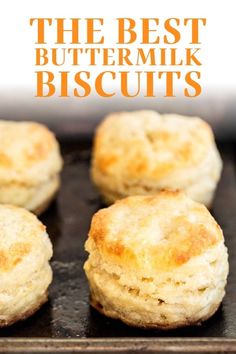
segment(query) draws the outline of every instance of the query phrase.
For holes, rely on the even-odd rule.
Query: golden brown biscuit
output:
[[[213,315],[219,306],[225,293],[225,288],[228,271],[228,258],[222,231],[205,206],[193,201],[180,192],[163,191],[154,196],[134,196],[118,201],[113,205],[96,213],[93,218],[85,248],[90,253],[84,267],[90,285],[91,295],[91,304],[101,312],[110,317],[120,319],[128,324],[139,327],[168,329],[200,323]]]
[[[217,183],[220,177],[222,167],[222,163],[214,141],[214,137],[210,126],[199,118],[174,115],[161,115],[152,111],[138,111],[111,114],[100,124],[96,132],[93,151],[92,168],[92,178],[107,203],[111,203],[118,199],[131,195],[151,195],[162,189],[183,190],[193,199],[204,204],[209,207],[213,198]]]
[[[48,261],[52,255],[52,246],[46,231],[45,227],[33,214],[26,210],[18,207],[6,205],[0,205],[0,301],[0,327],[8,326],[19,320],[25,319],[35,312],[47,299],[47,293],[48,287],[52,280],[52,271]]]
[[[38,123],[32,122],[22,122],[0,121],[0,203],[20,206],[25,208],[34,212],[38,211],[42,212],[53,198],[59,187],[60,182],[59,173],[62,167],[62,159],[60,155],[59,146],[53,134],[44,126]]]

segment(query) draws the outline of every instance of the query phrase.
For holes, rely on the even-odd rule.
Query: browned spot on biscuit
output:
[[[166,236],[168,242],[163,245],[161,244],[157,246],[152,250],[154,262],[156,267],[160,269],[167,270],[177,266],[180,266],[187,262],[192,258],[201,254],[207,249],[215,245],[219,240],[215,233],[211,232],[203,225],[192,225],[185,219],[183,222],[184,227],[176,226],[176,230],[174,230]]]
[[[31,245],[27,243],[17,242],[15,244],[11,246],[8,250],[0,250],[0,270],[5,271],[9,271],[22,261],[23,257],[27,255],[30,251],[31,249]]]
[[[110,207],[100,210],[94,215],[89,233],[89,237],[93,239],[100,252],[104,254],[118,264],[121,264],[128,267],[142,267],[142,263],[146,258],[153,269],[166,270],[180,266],[184,264],[194,257],[200,255],[223,239],[223,235],[220,228],[203,205],[194,202],[186,198],[182,192],[178,191],[164,191],[160,192],[154,196],[144,196],[128,197],[118,201]],[[149,234],[143,236],[148,238],[145,243],[145,247],[140,247],[139,242],[136,238],[137,230],[131,239],[132,231],[128,239],[126,237],[127,218],[131,215],[137,215],[133,222],[137,219],[137,223],[136,227],[140,227],[140,232],[150,224],[152,224],[152,219],[157,218],[157,224],[162,207],[166,208],[170,207],[170,221],[167,216],[166,222],[160,221],[160,226],[163,234],[160,240],[149,243],[148,240]],[[185,207],[179,216],[172,215],[173,207],[172,201],[176,201],[176,205],[183,203]],[[143,214],[145,208],[151,212]],[[122,227],[122,219],[126,226]],[[194,216],[193,221],[190,215]],[[170,199],[170,204],[166,202]]]
[[[48,141],[42,140],[41,142],[37,142],[32,146],[31,150],[24,150],[25,160],[29,166],[35,162],[36,161],[44,160],[47,156],[49,152],[52,147],[50,145]]]
[[[40,227],[40,229],[43,231],[47,230],[46,229],[45,224],[44,226],[41,222]]]
[[[7,168],[11,167],[12,163],[11,159],[4,153],[2,152],[0,152],[0,165],[4,167],[9,167]]]
[[[106,224],[106,209],[102,209],[95,213],[92,219],[91,225],[89,233],[89,237],[91,237],[95,242],[98,245],[104,241],[107,233]]]
[[[123,245],[119,242],[110,242],[110,243],[107,248],[107,251],[110,252],[115,255],[120,257],[120,256],[124,255],[124,254],[126,250],[124,246],[125,245]]]
[[[158,147],[158,143],[169,143],[173,139],[173,135],[170,132],[166,131],[158,130],[160,131],[150,131],[146,132],[146,136],[150,143],[152,144],[156,144]]]
[[[137,157],[137,158],[133,160],[132,164],[130,164],[127,168],[127,169],[131,175],[133,174],[135,175],[139,173],[141,173],[147,171],[148,165],[147,160],[144,158]]]
[[[183,161],[187,163],[193,156],[194,158],[194,153],[192,144],[188,143],[185,143],[182,147],[178,147],[176,155],[176,158]]]
[[[106,154],[108,155],[103,155],[98,157],[96,161],[96,164],[99,169],[104,173],[108,172],[109,168],[117,161],[117,157],[116,155],[112,155]]]

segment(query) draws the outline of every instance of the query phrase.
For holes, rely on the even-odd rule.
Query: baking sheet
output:
[[[85,351],[89,342],[94,344],[93,350],[105,349],[103,345],[107,345],[111,351],[115,350],[116,344],[107,344],[115,340],[119,345],[123,344],[127,349],[146,341],[148,346],[157,343],[157,348],[161,348],[161,343],[173,343],[181,345],[182,351],[187,348],[189,341],[195,343],[205,343],[205,349],[211,344],[218,343],[218,347],[235,349],[236,327],[236,183],[234,151],[234,145],[224,143],[219,146],[224,162],[223,174],[217,192],[213,207],[211,211],[214,216],[223,229],[229,252],[230,270],[226,295],[220,308],[212,318],[200,326],[168,331],[148,330],[141,330],[129,327],[119,321],[106,318],[94,310],[89,305],[89,295],[88,286],[83,269],[83,264],[87,256],[84,247],[91,218],[94,212],[102,206],[99,196],[89,178],[90,143],[91,139],[83,139],[81,143],[63,141],[61,145],[65,163],[62,175],[62,185],[56,200],[40,219],[46,224],[54,247],[54,256],[52,262],[54,273],[54,279],[50,291],[50,300],[34,316],[13,326],[0,331],[0,352],[10,348],[14,351],[30,348],[31,353],[35,345],[45,351],[45,342],[49,351],[50,346],[57,346],[60,350],[75,343],[73,349]],[[214,342],[212,338],[218,338],[218,342]],[[47,341],[39,339],[47,337]],[[64,343],[60,345],[55,343]],[[182,346],[186,343],[186,347]]]

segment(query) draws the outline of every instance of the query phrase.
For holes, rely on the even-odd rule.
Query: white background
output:
[[[203,30],[204,35],[202,47],[202,59],[203,63],[202,78],[203,96],[208,96],[212,91],[217,91],[218,96],[236,92],[236,81],[235,10],[236,1],[232,0],[219,1],[205,0],[192,1],[188,0],[147,0],[143,1],[131,0],[120,1],[102,0],[76,0],[58,0],[54,1],[44,0],[37,1],[27,0],[8,0],[1,3],[0,18],[0,116],[8,112],[12,112],[12,107],[32,106],[31,112],[36,107],[42,115],[46,112],[53,102],[53,110],[60,112],[68,109],[68,105],[73,110],[86,110],[93,96],[83,100],[73,99],[62,99],[58,98],[44,99],[35,98],[34,53],[35,29],[29,26],[29,18],[34,17],[77,17],[81,18],[90,17],[103,17],[108,20],[118,17],[130,17],[134,18],[147,17],[167,18],[172,17],[207,17],[207,25]],[[107,99],[102,99],[102,105],[107,104]],[[20,110],[15,109],[13,114]]]

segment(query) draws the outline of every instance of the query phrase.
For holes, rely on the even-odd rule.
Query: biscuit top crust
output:
[[[200,118],[168,114],[161,115],[153,111],[138,111],[130,112],[114,113],[108,116],[98,127],[96,132],[93,153],[93,169],[107,176],[119,174],[132,178],[142,178],[147,176],[154,179],[161,178],[179,169],[194,166],[204,160],[213,144],[214,144],[214,137],[210,126]]]
[[[110,207],[99,210],[93,217],[89,233],[89,237],[86,243],[86,250],[92,254],[94,250],[98,250],[103,259],[124,267],[142,270],[168,271],[186,263],[194,257],[202,254],[208,249],[223,240],[222,230],[208,211],[205,206],[191,200],[181,192],[177,191],[163,191],[154,196],[133,196],[118,201]]]
[[[59,147],[54,135],[46,126],[35,122],[26,122],[0,121],[0,182],[19,182],[33,184],[47,179],[60,170],[62,165],[62,161],[60,156]]]
[[[45,226],[38,220],[36,216],[24,209],[8,205],[0,205],[0,276],[5,273],[10,272],[22,262],[24,258],[33,253],[41,248],[44,241],[47,237]],[[30,264],[33,269],[35,264]],[[46,247],[46,241],[45,243],[45,249]]]

